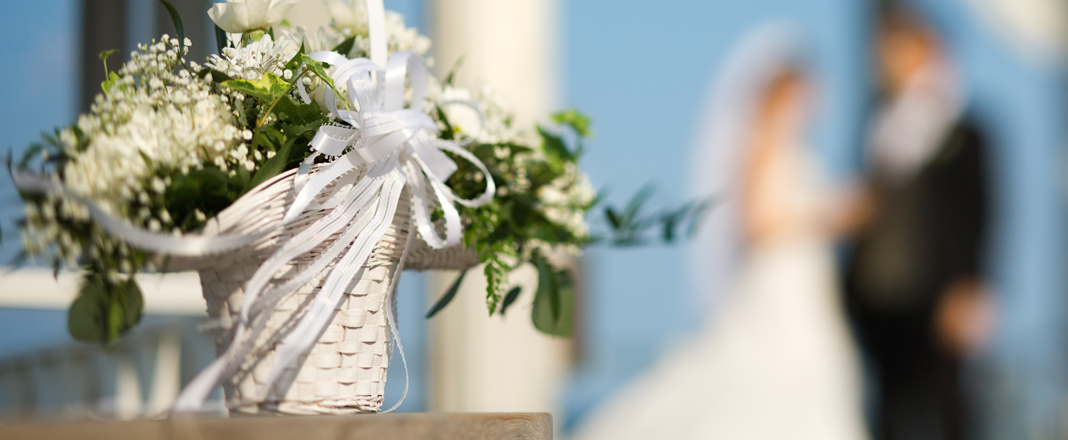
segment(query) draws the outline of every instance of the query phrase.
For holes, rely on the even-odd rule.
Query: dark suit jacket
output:
[[[908,183],[893,185],[877,175],[872,181],[877,207],[874,219],[861,233],[847,264],[845,288],[847,305],[863,342],[877,359],[881,352],[893,356],[918,348],[915,344],[929,344],[932,339],[932,317],[936,305],[949,284],[963,277],[980,275],[982,250],[986,233],[988,200],[985,139],[974,125],[966,119],[956,124],[935,156]]]

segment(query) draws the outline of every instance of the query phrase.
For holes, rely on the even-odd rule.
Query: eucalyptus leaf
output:
[[[456,295],[461,284],[468,271],[464,269],[446,292],[434,305],[427,313],[426,318],[428,319],[434,316],[452,301]]]

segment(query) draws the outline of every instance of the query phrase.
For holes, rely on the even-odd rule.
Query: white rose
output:
[[[216,4],[209,9],[208,13],[211,19],[223,30],[230,33],[240,33],[256,29],[266,29],[279,24],[283,20],[285,15],[294,5],[297,0],[229,0],[225,3]]]

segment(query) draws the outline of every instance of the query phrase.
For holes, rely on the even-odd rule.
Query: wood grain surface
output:
[[[0,425],[0,439],[60,439],[115,440],[119,439],[208,440],[214,439],[227,440],[253,439],[258,440],[358,440],[365,439],[388,440],[431,439],[449,440],[456,439],[517,439],[552,440],[552,416],[547,413],[409,413],[405,414],[376,414],[341,416],[301,416],[210,418],[177,418],[157,420],[62,422],[26,422]]]

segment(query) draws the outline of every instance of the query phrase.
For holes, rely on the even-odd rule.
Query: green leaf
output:
[[[17,169],[23,170],[28,167],[31,161],[35,158],[39,156],[42,151],[46,148],[44,144],[38,143],[32,143],[22,155],[18,164]],[[9,149],[9,157],[11,153]]]
[[[520,286],[517,286],[510,290],[504,297],[501,304],[500,313],[502,315],[504,315],[509,307],[517,300],[522,290]]]
[[[440,105],[435,105],[436,112],[439,120],[444,126],[444,128],[441,132],[440,137],[445,140],[455,140],[455,132],[444,111]]]
[[[609,206],[605,208],[605,214],[612,228],[613,244],[621,246],[630,246],[643,243],[642,234],[656,223],[656,218],[648,216],[642,213],[642,207],[655,191],[653,185],[649,184],[640,189],[631,199],[622,213]]]
[[[572,154],[567,148],[562,138],[538,126],[537,130],[543,141],[542,146],[547,160],[554,173],[558,174],[563,172],[563,166],[564,162],[571,162],[575,159]]]
[[[314,132],[324,123],[328,121],[327,115],[321,109],[318,104],[312,103],[306,104],[292,98],[288,95],[279,100],[275,108],[276,114],[283,114],[287,115],[287,119],[283,122],[277,124],[287,138],[294,138],[305,135],[314,135]]]
[[[622,228],[622,220],[620,215],[616,213],[615,209],[609,206],[604,209],[605,214],[611,225],[614,229],[618,230]]]
[[[429,319],[435,315],[452,301],[456,295],[461,284],[468,271],[464,269],[446,292],[434,305],[427,313],[426,318]]]
[[[655,191],[655,186],[650,183],[642,187],[632,198],[628,203],[625,214],[628,218],[633,219],[637,218],[642,206],[652,195]]]
[[[227,33],[216,24],[214,27],[214,34],[216,39],[217,53],[219,55],[223,55],[223,50],[230,45]]]
[[[143,295],[137,283],[133,279],[129,279],[116,286],[111,289],[111,308],[116,311],[109,316],[109,320],[112,324],[109,330],[109,342],[116,340],[120,335],[137,324],[140,320],[143,309]]]
[[[104,286],[103,277],[90,274],[83,279],[83,284],[78,296],[72,304],[68,313],[68,331],[73,338],[80,341],[106,343],[108,333],[107,318],[108,296]]]
[[[711,210],[711,208],[718,204],[717,200],[711,196],[696,205],[693,209],[689,217],[689,225],[687,229],[687,238],[692,238],[696,236],[701,226]]]
[[[681,219],[680,217],[686,213],[684,207],[682,211],[672,212],[664,214],[661,220],[662,224],[662,240],[666,243],[673,243],[675,236],[675,227],[679,224]]]
[[[108,80],[101,82],[101,88],[105,94],[109,92],[111,88],[121,79],[115,72],[108,72]]]
[[[302,57],[306,52],[304,43],[302,42],[300,47],[297,52],[290,60],[285,63],[284,69],[293,71],[295,73],[297,72],[302,62]],[[300,75],[295,74],[292,78],[293,83],[300,79]]]
[[[508,241],[500,240],[494,240],[491,238],[487,240],[493,243],[490,247],[482,247],[480,258],[485,259],[484,272],[487,283],[486,303],[488,313],[491,317],[497,309],[501,298],[501,294],[508,282],[508,277],[511,267],[502,260],[502,256],[515,254],[515,250]],[[475,247],[479,247],[477,243]]]
[[[555,271],[544,257],[537,257],[534,262],[538,270],[538,286],[532,309],[531,316],[535,328],[544,333],[556,336],[570,336],[572,332],[572,326],[574,306],[574,285],[569,274],[565,271]]]
[[[248,184],[247,188],[253,188],[284,171],[290,154],[291,148],[296,138],[296,136],[284,144],[277,152],[275,156],[265,161],[251,178]],[[257,132],[257,137],[261,134]]]
[[[113,343],[121,335],[139,322],[143,309],[143,297],[140,289],[132,278],[115,285],[108,281],[104,275],[96,273],[89,273],[83,279],[83,284],[78,296],[72,304],[68,316],[68,330],[72,337],[81,341],[103,343]]]
[[[352,35],[334,47],[332,51],[347,57],[351,51],[354,45],[356,36]]]
[[[197,71],[197,76],[202,79],[206,77],[210,73],[212,77],[212,82],[217,83],[222,83],[228,81],[233,80],[233,78],[226,74],[222,72],[215,69],[207,68],[202,68],[198,73]]]
[[[234,175],[229,177],[228,184],[228,188],[230,191],[228,198],[234,201],[252,187],[249,184],[251,179],[251,175],[250,171],[243,167],[235,167],[234,171],[235,171]]]
[[[107,67],[107,58],[111,55],[117,52],[117,48],[103,51],[98,54],[98,57],[103,63],[106,76],[109,73]]]
[[[179,41],[178,53],[181,54],[184,50],[184,43],[185,37],[184,28],[180,17],[177,11],[171,3],[167,0],[159,0],[167,10],[169,14],[176,31],[178,41]]]
[[[551,117],[554,122],[570,126],[580,137],[591,137],[593,133],[590,129],[590,119],[584,114],[573,108],[553,114]]]
[[[253,81],[238,79],[233,79],[220,83],[223,85],[235,91],[267,101],[272,101],[288,93],[292,85],[272,73],[268,72],[263,75],[259,80]]]
[[[106,63],[107,58],[111,55],[118,51],[117,49],[109,49],[111,50],[106,50],[99,53],[97,58]]]
[[[454,64],[446,76],[442,84],[449,86],[452,86],[454,82],[456,74],[462,65],[464,61],[464,55],[459,56]]]
[[[340,98],[342,95],[335,85],[332,78],[326,73],[322,64],[307,55],[301,55],[303,63],[304,63],[307,69],[317,76],[333,90],[336,95]],[[339,100],[347,107],[347,103],[342,99]]]

